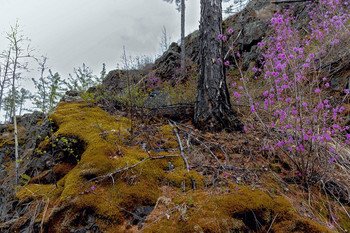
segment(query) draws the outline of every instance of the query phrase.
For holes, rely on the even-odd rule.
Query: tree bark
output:
[[[15,148],[15,162],[16,176],[15,180],[16,186],[18,186],[19,176],[19,163],[18,144],[18,132],[17,128],[16,111],[16,103],[15,84],[16,72],[18,56],[18,52],[17,41],[15,43],[15,58],[13,66],[12,83],[12,92],[13,98],[12,96],[13,106],[13,120],[14,128]]]
[[[182,78],[184,78],[185,72],[185,0],[181,0],[181,74]]]
[[[238,119],[236,112],[232,110],[229,97],[224,71],[222,56],[222,41],[217,38],[219,34],[222,34],[222,0],[201,0],[200,38],[199,65],[199,76],[196,100],[195,104],[194,123],[197,128],[206,131],[220,131],[224,129],[228,131],[238,130],[242,130],[242,125]]]

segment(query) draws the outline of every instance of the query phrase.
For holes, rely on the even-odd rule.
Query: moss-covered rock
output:
[[[132,216],[136,206],[154,206],[160,194],[160,185],[163,181],[168,180],[175,185],[180,185],[184,181],[188,189],[191,189],[190,183],[192,178],[198,186],[202,185],[200,175],[192,171],[187,175],[182,159],[175,157],[166,157],[159,159],[150,159],[149,156],[157,157],[166,155],[166,153],[151,154],[147,153],[140,147],[125,146],[124,142],[128,141],[130,136],[129,131],[131,121],[126,118],[120,117],[115,118],[99,108],[85,103],[60,103],[51,118],[59,129],[53,134],[51,139],[43,140],[39,148],[48,151],[54,144],[52,139],[76,139],[83,148],[77,164],[62,163],[55,166],[54,170],[61,173],[63,177],[54,185],[45,185],[31,184],[20,190],[17,194],[17,198],[21,200],[30,199],[48,198],[61,209],[67,209],[72,213],[85,209],[91,210],[91,214],[113,225],[120,225],[128,218]],[[53,207],[46,216],[45,222],[52,232],[60,225],[63,229],[70,225],[69,220],[63,211],[55,211]],[[147,158],[149,158],[131,169],[126,169],[113,175],[108,175],[121,168],[127,168]],[[175,170],[169,171],[169,162],[176,166]],[[165,134],[171,138],[170,131],[165,129]],[[54,223],[55,227],[51,227]]]

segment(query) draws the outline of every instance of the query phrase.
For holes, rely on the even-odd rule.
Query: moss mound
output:
[[[23,201],[40,199],[44,197],[50,200],[50,207],[47,212],[44,221],[48,230],[54,232],[72,227],[74,217],[72,217],[83,209],[89,209],[91,213],[99,219],[107,221],[109,225],[120,225],[128,218],[135,218],[134,209],[139,206],[154,206],[160,194],[160,184],[169,177],[170,182],[178,184],[185,180],[187,184],[191,178],[197,180],[197,184],[201,184],[200,175],[191,171],[187,178],[181,158],[173,157],[167,157],[160,159],[148,159],[133,168],[102,178],[103,175],[110,174],[119,169],[131,166],[151,156],[165,156],[165,152],[150,155],[140,147],[125,146],[124,142],[130,138],[129,129],[131,121],[123,117],[115,118],[99,108],[85,103],[60,103],[51,118],[58,127],[58,131],[54,133],[53,138],[74,138],[81,143],[81,147],[84,147],[78,163],[59,180],[56,185],[49,185],[31,184],[20,190],[17,194],[17,198]],[[45,139],[38,148],[49,151],[52,139]],[[176,165],[176,170],[169,171],[169,162]],[[72,215],[70,220],[65,217],[68,209]]]
[[[224,194],[216,194],[200,191],[190,191],[172,200],[171,204],[167,203],[158,205],[159,211],[155,210],[155,214],[150,216],[148,222],[150,227],[146,227],[145,232],[243,232],[266,232],[271,227],[270,232],[314,232],[330,232],[327,228],[308,219],[300,217],[296,212],[288,200],[282,197],[271,197],[265,193],[259,190],[252,190],[251,188],[242,186],[229,189],[229,192]],[[167,213],[160,216],[154,216],[160,212]]]

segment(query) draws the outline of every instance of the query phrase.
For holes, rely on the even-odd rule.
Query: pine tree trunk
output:
[[[18,145],[18,134],[16,116],[16,102],[15,85],[16,73],[18,54],[18,49],[16,46],[16,54],[13,67],[13,73],[12,82],[13,80],[12,87],[12,92],[13,98],[12,96],[13,106],[13,120],[14,128],[15,146],[15,163],[16,175],[16,179],[15,183],[17,187],[18,186],[19,176],[19,164]]]
[[[185,72],[185,0],[181,0],[181,74],[182,78],[184,78]]]
[[[221,0],[201,0],[200,38],[199,65],[199,76],[195,108],[194,124],[198,128],[205,131],[220,131],[224,129],[229,131],[236,130],[242,130],[242,125],[239,121],[236,114],[231,108],[228,91],[225,78],[222,57],[222,41],[217,38],[219,34],[222,34],[222,4]]]

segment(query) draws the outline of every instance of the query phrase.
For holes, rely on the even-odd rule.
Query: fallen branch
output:
[[[203,145],[209,152],[216,161],[217,161],[221,168],[225,170],[225,168],[221,163],[217,157],[210,149],[208,146],[197,138],[196,137],[196,141]]]
[[[179,143],[181,156],[184,161],[187,171],[189,172],[189,165],[187,160],[185,156],[184,155],[184,151],[181,141],[180,137],[178,133],[176,123],[175,124],[176,127],[174,127],[174,126],[169,120],[168,122],[169,124],[172,128],[177,137],[178,143]]]
[[[279,213],[277,213],[270,225],[269,230],[268,228],[267,233],[269,232],[275,220]]]
[[[177,128],[178,129],[188,134],[189,135],[194,136],[198,138],[200,138],[210,143],[211,144],[212,144],[219,148],[225,155],[226,156],[228,157],[228,155],[221,145],[217,143],[213,142],[210,140],[201,135],[199,135],[193,132],[191,132],[187,130],[181,128],[176,124],[178,124],[180,123],[174,123],[176,122],[172,121],[175,125]],[[191,130],[193,130],[193,128],[191,128],[185,125],[181,124],[180,125],[183,127],[187,128]],[[234,148],[236,147],[235,145]]]

